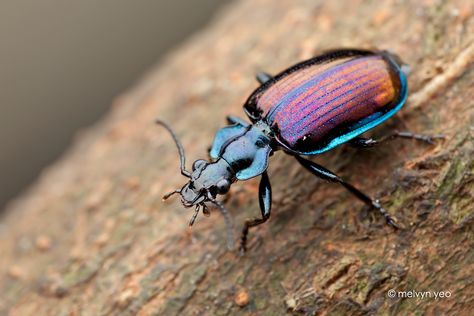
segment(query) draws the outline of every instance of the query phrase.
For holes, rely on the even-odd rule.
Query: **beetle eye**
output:
[[[227,193],[230,187],[230,182],[226,179],[222,179],[218,181],[216,185],[217,191],[217,193],[222,194],[223,194]]]
[[[192,166],[192,170],[195,171],[195,170],[200,168],[206,164],[206,161],[201,159],[200,160],[196,160],[193,164]]]

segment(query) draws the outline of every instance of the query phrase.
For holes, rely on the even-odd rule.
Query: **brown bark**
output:
[[[259,0],[236,2],[205,30],[174,52],[133,89],[118,99],[106,120],[79,135],[70,152],[48,169],[31,189],[9,207],[0,225],[0,314],[23,315],[207,315],[357,314],[469,314],[473,305],[474,237],[473,233],[474,169],[474,22],[472,0],[439,1],[279,1]],[[279,152],[272,158],[269,170],[274,192],[273,215],[267,224],[251,232],[248,253],[243,257],[226,251],[224,222],[217,212],[209,218],[199,218],[192,231],[186,228],[192,211],[182,209],[179,202],[161,203],[161,194],[184,184],[179,172],[177,153],[168,135],[152,123],[157,115],[170,123],[182,138],[189,159],[207,156],[206,149],[227,114],[243,116],[241,104],[257,85],[252,75],[259,70],[276,72],[323,49],[343,46],[383,48],[395,51],[414,68],[409,79],[410,99],[400,116],[408,129],[421,133],[444,133],[448,139],[432,147],[409,141],[394,141],[373,150],[356,150],[344,146],[314,159],[379,199],[405,228],[395,233],[339,186],[322,182],[303,170],[292,158]],[[226,204],[240,228],[245,218],[258,214],[257,180],[235,184]],[[450,291],[451,298],[388,299],[387,290]],[[379,136],[399,125],[393,120],[373,132]]]

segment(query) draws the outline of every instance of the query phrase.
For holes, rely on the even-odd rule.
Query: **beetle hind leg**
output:
[[[435,144],[435,141],[439,139],[445,139],[445,136],[440,134],[431,135],[417,134],[410,132],[406,131],[402,132],[398,131],[393,132],[378,139],[366,138],[360,137],[356,137],[349,141],[350,145],[357,148],[368,148],[376,146],[387,141],[393,140],[397,138],[408,139],[412,139],[430,144]]]
[[[309,160],[303,158],[299,156],[294,156],[298,161],[306,169],[318,177],[328,181],[338,183],[345,187],[346,189],[360,200],[373,209],[378,211],[384,218],[387,224],[392,227],[396,229],[400,228],[397,223],[395,219],[382,207],[378,200],[374,200],[361,191],[332,172],[325,168]]]

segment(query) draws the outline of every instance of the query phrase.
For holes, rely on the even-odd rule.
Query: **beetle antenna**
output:
[[[234,248],[234,232],[233,234],[234,228],[233,221],[229,213],[222,203],[212,198],[211,202],[215,205],[217,206],[224,218],[225,223],[227,232],[227,246],[228,250],[233,250]]]
[[[186,177],[190,178],[191,176],[190,172],[185,169],[185,156],[184,149],[180,141],[175,133],[170,126],[166,123],[162,121],[157,119],[155,123],[162,126],[169,132],[173,139],[178,149],[180,160],[180,166],[181,174]]]
[[[196,205],[194,214],[193,215],[189,223],[189,226],[192,226],[194,223],[196,219],[199,212],[200,207],[199,203],[198,205]]]
[[[175,194],[181,193],[181,191],[182,190],[178,189],[177,190],[170,192],[164,195],[162,198],[163,201],[167,200],[168,198]]]

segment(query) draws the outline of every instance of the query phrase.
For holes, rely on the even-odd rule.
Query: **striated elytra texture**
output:
[[[285,71],[255,91],[244,106],[249,113],[266,121],[277,133],[277,139],[285,147],[298,152],[308,154],[317,154],[328,150],[355,137],[386,120],[402,107],[407,95],[406,78],[391,56],[386,53],[374,53],[366,51],[344,51],[340,50],[323,55],[296,65]]]
[[[236,2],[205,30],[174,52],[127,94],[117,99],[110,114],[99,125],[81,134],[69,152],[43,174],[38,183],[7,210],[0,223],[0,314],[25,315],[358,315],[386,314],[471,315],[473,306],[474,224],[474,112],[474,18],[472,1],[374,1],[255,0]],[[210,218],[200,217],[191,231],[186,228],[192,211],[184,210],[177,201],[162,203],[160,195],[182,185],[176,148],[165,131],[153,125],[156,115],[170,123],[181,137],[189,160],[204,157],[216,131],[225,124],[225,114],[243,116],[242,105],[257,85],[253,74],[262,70],[274,73],[329,48],[358,47],[394,50],[413,68],[408,80],[411,95],[398,116],[372,131],[377,137],[397,128],[423,133],[445,133],[448,139],[433,146],[398,140],[370,150],[357,150],[343,146],[314,158],[376,198],[406,227],[396,234],[385,226],[381,218],[369,214],[363,206],[340,187],[316,179],[286,155],[277,153],[271,159],[269,174],[273,187],[273,213],[267,224],[253,231],[245,258],[226,251],[224,221],[215,211]],[[235,183],[226,202],[238,229],[247,217],[258,215],[258,179]],[[422,291],[450,291],[451,298],[387,298],[388,289]]]

